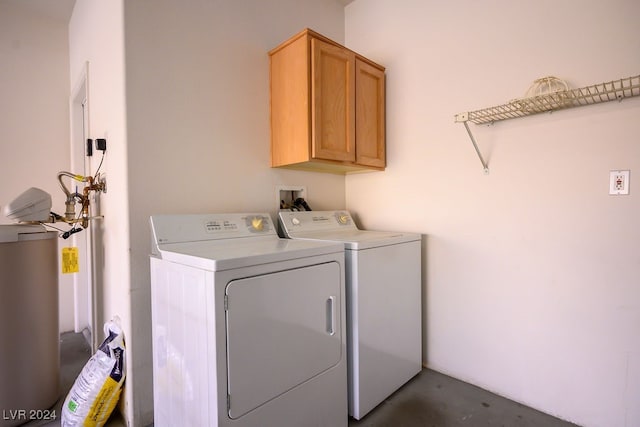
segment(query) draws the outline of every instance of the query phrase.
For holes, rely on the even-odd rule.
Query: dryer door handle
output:
[[[335,335],[335,330],[334,326],[335,322],[335,297],[330,295],[326,302],[326,332],[330,335]]]

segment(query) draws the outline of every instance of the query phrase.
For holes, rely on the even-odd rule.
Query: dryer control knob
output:
[[[292,217],[292,224],[295,225],[300,225],[300,221],[301,222],[298,218],[294,217],[293,219]]]
[[[257,217],[256,217],[252,219],[251,224],[254,229],[258,231],[261,231],[263,228],[263,218]]]
[[[338,218],[339,223],[343,224],[347,224],[349,218],[348,215],[342,214],[341,213]]]

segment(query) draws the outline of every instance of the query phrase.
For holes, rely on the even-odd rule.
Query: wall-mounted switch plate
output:
[[[617,170],[615,171],[610,171],[610,182],[609,195],[629,195],[629,190],[630,170]]]

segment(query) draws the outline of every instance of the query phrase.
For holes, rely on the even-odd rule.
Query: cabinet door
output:
[[[356,57],[356,163],[367,166],[386,167],[385,138],[385,75],[383,71]]]
[[[312,88],[311,92],[312,100],[312,141],[311,146],[312,158],[355,162],[355,54],[345,49],[311,38],[312,58]]]

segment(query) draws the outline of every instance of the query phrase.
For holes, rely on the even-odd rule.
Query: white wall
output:
[[[501,122],[489,127],[470,125],[489,164],[490,174],[485,176],[462,124],[453,123],[455,113],[493,106],[523,96],[534,79],[552,74],[580,87],[640,73],[640,3],[634,0],[579,0],[516,2],[507,0],[442,2],[414,0],[357,0],[346,8],[346,45],[387,66],[387,121],[388,167],[385,173],[349,176],[346,180],[347,206],[366,228],[407,230],[427,234],[424,283],[425,315],[425,363],[430,367],[584,426],[628,427],[640,425],[640,286],[640,179],[640,98]],[[608,196],[609,170],[631,169],[631,195]]]
[[[18,2],[10,1],[0,1],[0,103],[0,207],[8,203],[31,186],[41,188],[52,195],[53,211],[64,213],[64,196],[58,185],[56,177],[58,172],[69,168],[69,85],[68,81],[69,59],[66,21],[34,10]],[[61,275],[59,279],[60,320],[59,325],[61,331],[73,330],[73,284],[70,275]],[[13,222],[0,213],[0,224]]]
[[[129,250],[130,246],[128,202],[129,189],[127,162],[126,107],[125,97],[123,1],[77,0],[69,25],[70,73],[69,78],[70,85],[75,88],[82,76],[88,61],[88,93],[89,115],[88,134],[91,139],[104,138],[108,141],[106,155],[101,171],[106,174],[108,193],[101,195],[100,212],[105,218],[100,222],[101,246],[97,252],[101,254],[99,261],[102,273],[97,279],[101,296],[97,311],[99,332],[103,323],[116,315],[120,317],[128,350],[127,355],[130,360],[136,349],[136,342],[131,332],[130,271]],[[132,365],[128,359],[126,387],[121,404],[126,414],[132,413],[134,404],[132,396],[135,379],[132,374]],[[91,164],[93,174],[97,165]]]
[[[345,205],[343,176],[270,169],[269,138],[269,72],[268,51],[295,33],[308,26],[338,40],[344,39],[344,8],[337,0],[259,0],[248,2],[216,2],[195,0],[184,2],[154,0],[125,2],[128,168],[130,239],[132,328],[130,332],[132,376],[126,380],[136,405],[130,417],[140,426],[152,420],[152,362],[149,265],[150,240],[149,215],[161,213],[173,213],[277,211],[275,185],[307,185],[310,205],[316,209],[341,207]]]

